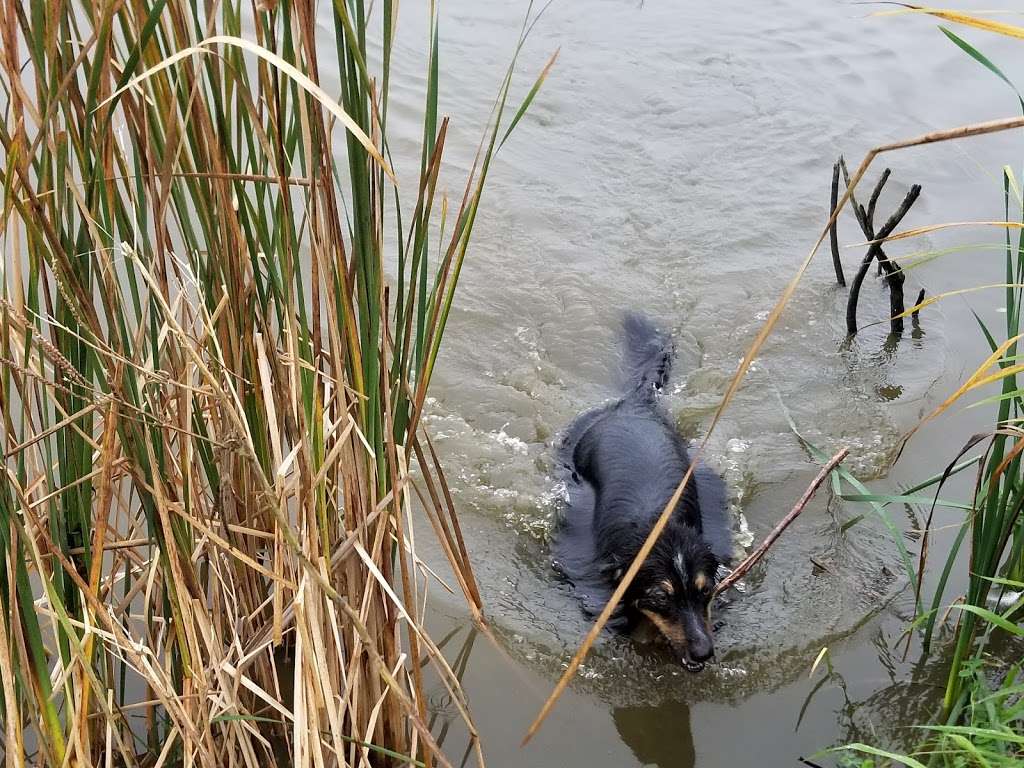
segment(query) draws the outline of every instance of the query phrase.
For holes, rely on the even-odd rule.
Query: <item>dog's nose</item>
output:
[[[704,662],[713,657],[714,653],[714,648],[712,642],[698,642],[690,643],[689,654],[692,660],[698,662]]]

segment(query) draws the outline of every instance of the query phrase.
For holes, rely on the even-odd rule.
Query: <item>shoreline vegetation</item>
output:
[[[994,224],[1005,229],[1005,282],[998,285],[961,288],[926,300],[922,289],[914,307],[902,309],[902,284],[905,271],[933,257],[918,260],[912,265],[887,269],[886,279],[892,293],[892,334],[902,331],[902,318],[910,314],[916,323],[921,308],[942,298],[985,288],[1003,289],[1006,329],[990,329],[976,312],[980,340],[987,346],[985,361],[903,440],[903,449],[913,451],[913,436],[918,427],[956,406],[996,408],[992,428],[964,439],[962,448],[932,477],[897,495],[844,494],[846,500],[868,502],[880,515],[888,505],[903,505],[924,522],[916,564],[905,559],[905,568],[914,593],[915,617],[906,634],[905,653],[916,636],[924,659],[931,657],[945,670],[945,689],[929,723],[901,723],[910,733],[908,742],[918,744],[908,755],[867,743],[846,744],[829,751],[844,753],[841,765],[863,768],[900,765],[912,768],[1018,767],[1024,760],[1024,687],[1021,683],[1021,661],[1012,657],[1024,634],[1024,465],[1020,462],[1024,451],[1024,391],[1018,383],[1024,302],[1024,198],[1016,172],[1008,164],[1003,170],[1004,217]],[[957,12],[906,6],[905,12],[924,13],[955,24],[1022,39],[1024,27]],[[932,529],[937,505],[965,511],[944,560],[936,565],[929,562],[930,543],[941,533]],[[948,40],[1012,88],[1024,114],[1024,99],[1008,77],[978,49],[945,26],[938,27]],[[964,469],[975,473],[972,499],[951,501],[940,497],[947,480]],[[963,570],[964,595],[949,594],[950,576]],[[894,235],[890,240],[937,231],[951,225],[934,225]],[[835,218],[839,162],[833,172],[831,225]],[[863,210],[852,204],[870,244],[873,240]],[[851,292],[849,332],[856,331],[856,297]],[[986,388],[998,387],[998,393],[967,403]],[[930,575],[935,586],[930,596],[923,589]],[[880,252],[881,238],[869,246]],[[844,283],[836,260],[837,281]],[[876,190],[890,173],[887,168]],[[899,273],[898,285],[891,279]]]
[[[5,478],[0,490],[0,709],[7,766],[210,766],[451,765],[430,734],[423,682],[426,667],[446,687],[479,755],[479,741],[459,681],[422,625],[434,576],[416,554],[412,514],[426,515],[475,618],[483,607],[445,478],[420,418],[493,157],[526,112],[556,57],[525,88],[513,87],[517,57],[539,13],[530,6],[461,197],[450,201],[437,190],[449,122],[439,111],[439,13],[431,3],[418,183],[398,189],[388,138],[388,108],[398,3],[337,0],[330,8],[333,44],[316,40],[315,3],[299,0],[199,5],[181,0],[100,3],[31,1],[0,6],[4,257],[0,311],[0,402]],[[340,94],[319,86],[319,71],[330,66],[341,72]]]
[[[460,593],[485,631],[484,608],[446,478],[421,418],[493,158],[527,112],[558,55],[522,88],[515,74],[523,43],[546,7],[529,5],[476,155],[457,200],[438,190],[450,119],[439,113],[441,20],[432,1],[425,45],[422,136],[414,184],[398,186],[387,126],[398,3],[333,0],[330,44],[317,37],[316,5],[308,0],[197,4],[182,0],[27,2],[0,4],[4,259],[0,281],[0,441],[6,478],[0,486],[0,712],[6,766],[209,766],[453,765],[432,736],[424,679],[443,687],[470,737],[467,753],[484,765],[479,735],[458,677],[425,629],[430,587]],[[834,459],[820,474],[844,500],[868,503],[896,537],[918,610],[913,628],[927,653],[950,655],[943,705],[911,756],[860,743],[836,748],[860,766],[1019,766],[1023,749],[1024,691],[1019,663],[994,669],[986,653],[1003,636],[1024,637],[1023,390],[1018,384],[1024,281],[1024,201],[1017,174],[1004,175],[1006,338],[978,322],[990,356],[925,422],[987,385],[998,384],[994,429],[969,440],[946,468],[901,495],[873,496]],[[842,285],[834,223],[878,154],[1024,126],[1021,117],[941,131],[872,149],[839,190],[839,162],[833,169],[829,220],[744,357],[694,458],[694,463],[827,236]],[[932,595],[924,592],[932,512],[915,564],[885,508],[917,504],[962,470],[979,473],[960,528]],[[901,212],[876,232],[872,213],[887,172],[858,218],[869,249],[855,286],[877,256],[893,294],[893,332],[931,303],[975,288],[931,296],[903,309],[903,275],[919,263],[898,265],[883,256],[882,244],[964,223],[895,232]],[[674,506],[673,500],[525,736],[532,737],[572,678]],[[907,6],[898,10],[1023,39],[1024,28],[966,14]],[[417,555],[413,519],[422,513],[451,569],[449,585]],[[1006,75],[968,42],[942,27],[950,41],[1012,87]],[[967,594],[946,594],[951,573],[967,567]],[[322,88],[319,73],[328,67],[341,75],[338,94]],[[804,440],[809,454],[824,465],[829,458]]]

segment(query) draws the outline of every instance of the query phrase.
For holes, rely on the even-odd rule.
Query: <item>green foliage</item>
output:
[[[934,734],[912,755],[900,755],[863,744],[850,744],[838,749],[872,757],[844,757],[839,764],[843,766],[873,768],[877,766],[907,765],[916,768],[924,768],[925,763],[936,768],[1018,768],[1024,761],[1024,684],[1018,682],[1022,668],[1018,664],[1000,674],[1001,681],[994,685],[987,676],[985,665],[975,659],[963,666],[964,689],[969,692],[967,703],[960,715],[961,725],[936,725],[919,727]],[[880,764],[875,758],[884,759]]]
[[[996,633],[1011,637],[1024,637],[1024,599],[1006,599],[1024,587],[1024,474],[1020,460],[1024,450],[1024,388],[1019,387],[1017,376],[1024,371],[1018,352],[1024,295],[1024,213],[1020,188],[1009,167],[1003,173],[1005,221],[1019,224],[1007,225],[1004,246],[1006,327],[999,330],[1002,340],[975,314],[989,357],[928,419],[935,417],[983,386],[997,383],[1001,392],[974,405],[996,406],[991,433],[972,437],[944,471],[899,495],[860,494],[844,497],[874,505],[903,504],[929,508],[915,583],[924,583],[932,516],[936,505],[966,511],[945,562],[926,611],[919,598],[914,626],[921,632],[925,651],[931,650],[945,601],[950,574],[959,567],[966,571],[967,592],[946,613],[955,619],[952,648],[942,706],[935,725],[920,726],[930,734],[912,756],[893,754],[868,745],[853,744],[840,748],[870,755],[863,765],[878,765],[942,766],[948,768],[1020,766],[1024,757],[1024,706],[1017,664],[1005,673],[992,671],[984,656]],[[955,473],[978,464],[979,470],[972,497],[965,503],[939,499],[943,484]],[[978,49],[946,28],[940,28],[950,41],[1012,88],[1023,112],[1024,99],[1005,73]],[[1020,37],[1024,30],[955,12],[925,11],[956,22]],[[984,448],[979,456],[963,460],[977,445]],[[935,486],[935,497],[921,496],[920,491]],[[967,558],[961,554],[965,540],[970,548]]]

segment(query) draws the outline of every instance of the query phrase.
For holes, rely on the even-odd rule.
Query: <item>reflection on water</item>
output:
[[[656,766],[660,768],[724,768],[750,764],[753,756],[763,765],[797,765],[797,756],[814,754],[834,740],[822,738],[822,725],[843,734],[842,738],[910,747],[918,735],[904,724],[925,721],[941,701],[946,667],[942,654],[928,660],[905,662],[893,648],[902,631],[901,622],[876,622],[864,632],[869,641],[852,655],[831,651],[812,677],[765,694],[754,694],[734,705],[709,707],[704,694],[714,685],[714,673],[682,676],[649,703],[611,703],[603,716],[599,708],[590,708],[578,685],[571,689],[536,742],[524,750],[518,745],[525,729],[550,690],[550,678],[538,677],[516,657],[515,639],[498,638],[498,644],[467,621],[434,617],[443,647],[459,680],[470,694],[488,765],[543,766]],[[443,684],[434,679],[430,686],[429,725],[455,765],[473,765],[474,745]],[[999,649],[1008,658],[1021,649]],[[614,691],[602,694],[614,702]],[[870,659],[872,672],[864,676]],[[620,684],[628,672],[623,669]]]
[[[631,749],[640,765],[662,768],[688,768],[696,763],[689,706],[679,701],[656,706],[619,707],[612,710],[612,719],[621,738]]]

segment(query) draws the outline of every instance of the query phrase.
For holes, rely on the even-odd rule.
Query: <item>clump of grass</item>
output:
[[[963,667],[964,686],[968,693],[957,723],[917,726],[931,735],[912,754],[899,754],[861,743],[846,745],[833,751],[845,753],[839,763],[846,768],[874,768],[879,765],[900,765],[916,768],[935,766],[943,768],[1017,768],[1024,760],[1024,687],[1020,682],[1021,667],[1017,663],[999,673],[993,681],[991,671],[979,660],[973,660]]]
[[[925,652],[929,650],[945,595],[948,578],[959,561],[963,541],[969,536],[970,549],[967,564],[967,592],[956,607],[960,612],[955,632],[955,641],[943,703],[943,714],[953,721],[964,700],[964,666],[970,657],[978,658],[984,644],[976,643],[980,618],[991,627],[1015,628],[1011,621],[1017,612],[1012,610],[1002,621],[989,610],[991,599],[1000,604],[1007,593],[1007,581],[1024,579],[1024,532],[1021,454],[1024,450],[1024,433],[1019,426],[1024,414],[1024,391],[1017,385],[1017,374],[1021,372],[1017,351],[1020,335],[1024,277],[1024,228],[1018,228],[1014,236],[1008,227],[1005,248],[1006,280],[1005,295],[1006,317],[1005,340],[999,343],[979,316],[975,316],[992,354],[935,413],[943,411],[986,384],[1000,383],[1001,393],[981,401],[998,405],[992,436],[973,436],[949,468],[980,444],[985,446],[978,458],[979,471],[974,493],[958,536],[950,549],[928,611],[921,616]],[[1018,202],[1021,198],[1011,171],[1003,172],[1007,222],[1011,214],[1011,190],[1015,190]],[[922,582],[927,559],[931,517],[929,513],[919,561],[918,591]],[[949,469],[938,478],[939,487],[949,474]]]
[[[431,4],[423,133],[417,185],[399,191],[390,164],[388,109],[398,3],[339,0],[320,9],[332,18],[335,45],[327,52],[315,40],[317,6],[305,0],[197,4],[179,0],[115,3],[29,1],[0,7],[4,58],[0,64],[4,266],[0,304],[0,441],[6,475],[0,489],[0,711],[7,765],[352,765],[448,763],[427,727],[422,667],[432,663],[475,737],[468,704],[440,652],[423,629],[429,574],[413,547],[414,497],[430,522],[475,616],[483,609],[458,521],[420,417],[492,159],[534,98],[547,67],[514,113],[508,108],[515,61],[534,17],[529,13],[461,198],[448,203],[436,190],[449,120],[439,114],[438,15]],[[429,258],[439,208],[449,219],[438,259]],[[318,83],[325,66],[341,71],[341,93],[327,94]]]

